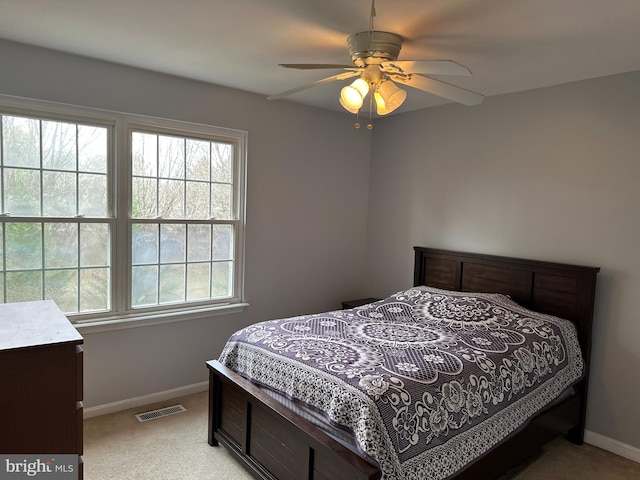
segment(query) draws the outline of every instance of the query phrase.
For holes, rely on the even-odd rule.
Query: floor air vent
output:
[[[184,412],[187,410],[180,404],[166,407],[156,410],[150,411],[135,415],[139,422],[143,422],[170,415]]]

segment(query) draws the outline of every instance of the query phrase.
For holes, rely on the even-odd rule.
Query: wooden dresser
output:
[[[78,454],[78,478],[82,479],[83,427],[83,409],[81,401],[83,397],[83,339],[53,301],[36,301],[0,305],[0,454]]]

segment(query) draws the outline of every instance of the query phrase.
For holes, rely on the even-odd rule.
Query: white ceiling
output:
[[[0,38],[125,64],[267,95],[277,93],[339,73],[340,70],[293,70],[279,67],[277,63],[350,63],[346,40],[350,34],[368,30],[371,0],[0,0]],[[377,0],[374,29],[400,34],[405,40],[399,59],[450,59],[466,66],[473,72],[473,77],[447,77],[446,81],[487,96],[526,90],[640,69],[640,0]],[[337,98],[345,80],[317,87],[289,97],[288,101],[341,111]],[[408,99],[396,113],[443,104],[446,100],[408,87]]]

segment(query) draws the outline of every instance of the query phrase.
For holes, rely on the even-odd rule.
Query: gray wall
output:
[[[121,66],[0,41],[2,72],[0,76],[0,94],[26,97],[89,107],[202,123],[248,131],[248,184],[245,271],[246,297],[250,305],[243,313],[154,326],[96,333],[82,333],[85,337],[85,408],[147,395],[204,381],[208,378],[205,361],[217,356],[231,332],[256,321],[339,308],[342,300],[356,298],[362,294],[361,276],[365,254],[370,132],[354,130],[349,116],[297,106],[286,102],[271,102],[260,96]]]
[[[410,113],[378,122],[373,139],[370,181],[367,263],[368,295],[383,296],[412,284],[412,245],[422,245],[601,267],[598,280],[587,429],[640,449],[640,417],[635,406],[640,404],[640,316],[636,302],[640,287],[640,72],[636,72],[486,99],[482,105],[470,108],[450,105]]]

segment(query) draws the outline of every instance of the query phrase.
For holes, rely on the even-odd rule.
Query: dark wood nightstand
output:
[[[357,299],[345,301],[342,302],[342,308],[345,309],[349,309],[354,308],[370,303],[380,300],[379,298],[374,298],[371,297],[367,298]]]

